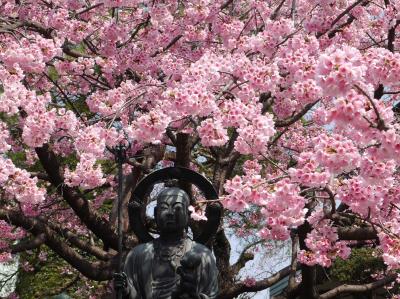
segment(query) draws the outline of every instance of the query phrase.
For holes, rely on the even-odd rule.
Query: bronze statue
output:
[[[216,298],[218,293],[217,272],[214,258],[210,250],[206,247],[189,239],[186,234],[189,218],[189,197],[185,191],[176,187],[164,188],[157,197],[157,204],[154,211],[155,218],[160,237],[154,240],[137,246],[127,255],[124,267],[124,273],[115,275],[114,286],[123,290],[125,298],[134,299],[199,299]]]

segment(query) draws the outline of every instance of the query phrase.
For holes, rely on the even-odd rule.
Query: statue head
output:
[[[165,233],[182,232],[187,228],[189,220],[189,211],[188,209],[190,202],[188,194],[183,190],[179,188],[175,187],[169,187],[162,190],[158,195],[156,199],[157,200],[157,204],[154,210],[154,213],[157,226],[161,234]]]

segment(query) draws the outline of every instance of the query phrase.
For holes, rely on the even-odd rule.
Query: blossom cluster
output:
[[[15,166],[11,160],[6,158],[0,157],[0,185],[7,195],[13,198],[17,201],[22,204],[23,211],[28,214],[32,213],[31,207],[39,204],[45,200],[46,193],[45,189],[37,185],[38,181],[37,177],[32,177],[28,171],[19,168]]]
[[[300,260],[310,265],[319,264],[327,267],[336,256],[347,257],[348,251],[345,243],[340,242],[334,225],[325,221],[325,207],[339,201],[349,207],[345,211],[382,226],[377,228],[385,261],[394,269],[399,268],[395,205],[399,204],[399,190],[400,128],[393,107],[398,101],[400,69],[399,41],[397,37],[398,1],[345,1],[325,0],[319,1],[201,0],[179,1],[116,0],[94,1],[51,1],[3,1],[0,8],[3,27],[0,41],[0,186],[5,195],[0,209],[21,208],[24,216],[36,216],[39,212],[48,213],[50,218],[68,223],[68,227],[83,236],[88,230],[70,208],[59,213],[56,204],[38,211],[37,206],[50,200],[59,187],[38,179],[36,172],[42,161],[34,153],[41,147],[55,157],[60,167],[60,175],[69,187],[85,189],[93,199],[93,206],[104,217],[102,206],[106,199],[115,197],[115,173],[108,168],[115,163],[109,150],[126,138],[132,144],[127,156],[146,155],[157,145],[174,146],[176,133],[184,133],[198,141],[192,149],[215,157],[215,178],[221,177],[219,171],[232,169],[232,177],[224,182],[224,204],[227,209],[250,214],[248,221],[258,226],[257,234],[266,239],[288,239],[290,230],[308,221],[312,229],[306,240],[308,251],[301,252]],[[306,214],[312,191],[318,204]],[[160,153],[161,165],[176,163]],[[194,211],[193,217],[204,220],[202,212]],[[128,175],[137,168],[124,167],[124,174]],[[240,236],[250,235],[242,226]],[[333,190],[329,198],[323,192]],[[6,237],[8,228],[2,228]]]
[[[270,184],[263,178],[259,174],[261,167],[256,161],[245,161],[244,169],[245,173],[244,177],[236,176],[231,180],[227,180],[224,188],[227,193],[224,199],[224,206],[229,209],[235,211],[243,211],[249,208],[251,205],[261,207],[261,213],[263,218],[262,225],[263,228],[259,231],[260,236],[266,239],[285,240],[289,238],[290,234],[289,229],[299,226],[304,220],[306,209],[304,208],[305,198],[299,195],[300,190],[298,186],[290,183],[288,179],[282,180],[275,184]]]
[[[80,155],[80,159],[78,164],[75,170],[71,172],[68,168],[65,170],[65,175],[64,173],[66,184],[70,186],[79,186],[83,189],[91,189],[100,186],[106,182],[105,178],[103,178],[103,174],[100,166],[95,166],[96,160],[94,155],[90,153],[85,153]]]
[[[337,229],[329,224],[327,220],[324,220],[318,224],[318,225],[311,233],[307,234],[305,241],[308,250],[303,250],[299,251],[298,256],[300,262],[310,266],[318,264],[324,267],[331,267],[332,261],[337,257],[341,257],[343,260],[349,257],[351,250],[344,241],[338,241]]]
[[[317,81],[326,96],[337,96],[346,94],[349,90],[353,88],[353,85],[358,83],[364,75],[366,71],[366,67],[362,60],[362,55],[357,49],[349,46],[345,46],[341,49],[332,48],[331,53],[321,54],[317,68]]]

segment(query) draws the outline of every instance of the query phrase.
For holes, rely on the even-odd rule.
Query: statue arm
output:
[[[135,264],[136,260],[136,255],[134,251],[131,251],[128,255],[125,262],[124,269],[124,273],[126,274],[127,278],[127,284],[125,289],[123,298],[126,299],[141,299],[141,296],[139,295],[135,286],[135,282],[133,281],[137,280],[136,274],[132,270],[137,268]]]
[[[200,289],[200,293],[199,295],[201,299],[215,299],[218,295],[218,270],[216,266],[215,260],[211,252],[203,255],[202,264],[202,276]]]
[[[132,281],[128,277],[128,280],[127,287],[125,291],[125,295],[124,299],[141,299],[141,298],[137,293],[136,288],[134,286]]]

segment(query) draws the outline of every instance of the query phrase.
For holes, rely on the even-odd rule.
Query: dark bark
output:
[[[388,44],[387,46],[388,50],[394,53],[394,44],[396,36],[396,29],[399,24],[400,24],[400,20],[397,20],[393,27],[390,28],[388,32]]]
[[[176,161],[175,165],[178,166],[188,168],[190,167],[191,157],[191,139],[189,135],[184,133],[178,133],[176,137]],[[194,200],[192,194],[192,188],[190,183],[186,182],[180,182],[180,187],[186,191],[190,196],[191,200],[191,204],[194,204]]]
[[[122,225],[124,234],[126,234],[129,228],[128,204],[133,190],[140,178],[142,173],[141,169],[138,167],[134,167],[131,173],[123,178],[123,197],[122,195],[123,202],[122,217],[123,221]],[[110,216],[110,222],[113,227],[116,227],[117,215],[117,209],[118,207],[117,200],[114,200]]]
[[[313,107],[320,101],[318,100],[316,101],[308,104],[303,107],[303,109],[293,116],[287,119],[281,120],[277,120],[275,123],[275,127],[285,127],[289,126],[293,124],[299,120]]]
[[[256,292],[264,290],[276,283],[280,280],[286,277],[291,272],[290,267],[286,267],[270,277],[256,282],[253,286],[246,285],[241,282],[234,284],[230,289],[225,292],[221,293],[218,297],[218,299],[231,299],[236,297],[243,293],[248,292]]]
[[[349,6],[332,21],[331,26],[330,28],[322,32],[318,32],[316,36],[319,38],[325,34],[336,24],[340,21],[342,17],[343,17],[351,11],[352,9],[361,4],[364,2],[363,6],[364,5],[370,1],[367,0],[358,0]]]
[[[377,238],[377,232],[371,227],[339,227],[338,230],[339,239],[342,240],[372,240]]]
[[[397,276],[396,274],[391,274],[393,275],[389,275],[382,279],[371,283],[360,285],[342,285],[331,290],[321,295],[320,295],[319,299],[324,299],[337,298],[342,294],[343,294],[365,293],[370,291],[384,286],[396,280]]]
[[[101,260],[106,261],[110,260],[116,254],[112,254],[106,251],[101,248],[90,243],[89,240],[84,240],[82,237],[75,234],[69,230],[61,227],[51,222],[45,222],[49,227],[60,236],[62,236],[69,243],[73,246]]]
[[[289,293],[294,291],[297,286],[296,279],[296,274],[298,266],[297,257],[298,250],[299,244],[299,239],[297,234],[293,233],[291,235],[291,263],[290,267],[291,273],[290,271],[288,286],[288,290],[287,290]]]
[[[17,244],[10,246],[11,252],[13,254],[29,250],[32,250],[38,248],[45,243],[46,239],[46,238],[45,234],[40,234],[35,237],[19,241]]]
[[[231,247],[229,241],[226,236],[223,230],[220,230],[216,235],[213,245],[214,253],[216,258],[216,262],[219,274],[219,283],[220,293],[223,294],[227,292],[232,288],[234,279],[229,262],[230,255],[231,251]]]
[[[98,281],[102,281],[111,279],[113,273],[116,265],[116,260],[114,259],[107,262],[91,262],[65,243],[57,234],[57,233],[44,223],[35,218],[28,218],[21,213],[13,210],[6,211],[0,211],[0,219],[4,220],[15,226],[21,227],[35,236],[45,235],[45,244],[63,259],[89,279]]]
[[[318,299],[318,293],[316,287],[316,266],[308,266],[302,263],[301,267],[301,271],[302,279],[299,291],[301,299]],[[307,245],[306,247],[305,240],[307,235],[312,229],[309,223],[305,221],[305,223],[298,227],[297,231],[299,239],[299,246],[301,250],[308,250]]]
[[[36,148],[36,152],[44,169],[49,177],[50,181],[57,191],[74,211],[79,218],[96,236],[102,240],[105,246],[115,249],[118,249],[118,243],[117,236],[111,228],[110,223],[104,219],[98,214],[90,208],[88,201],[84,200],[76,191],[64,184],[64,180],[60,172],[60,166],[54,153],[49,149],[48,144],[40,148]]]

